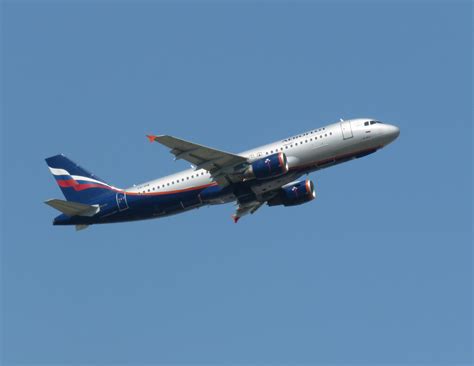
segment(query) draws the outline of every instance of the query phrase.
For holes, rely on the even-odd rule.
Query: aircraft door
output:
[[[342,121],[340,125],[341,125],[342,135],[343,133],[343,140],[348,139],[353,137],[353,135],[350,121]]]
[[[116,195],[117,206],[118,206],[119,211],[123,211],[129,208],[127,201],[126,194],[123,192],[118,192]]]

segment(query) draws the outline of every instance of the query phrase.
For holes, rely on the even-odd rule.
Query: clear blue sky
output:
[[[472,34],[472,6],[470,2],[275,2],[106,2],[6,2],[2,3],[2,263],[2,364],[168,364],[172,363],[227,364],[467,364],[472,362]],[[185,162],[174,162],[167,150],[146,140],[145,133],[170,134],[225,150],[236,152],[345,118],[369,116],[401,126],[401,136],[393,145],[369,157],[313,174],[318,200],[296,208],[266,208],[234,225],[230,217],[233,205],[218,206],[155,221],[92,227],[82,232],[50,226],[56,212],[41,202],[62,196],[42,159],[62,152],[116,186],[124,187],[189,167]]]

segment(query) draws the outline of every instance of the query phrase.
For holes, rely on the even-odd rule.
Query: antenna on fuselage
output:
[[[341,118],[340,117],[340,122],[344,122],[345,121]]]

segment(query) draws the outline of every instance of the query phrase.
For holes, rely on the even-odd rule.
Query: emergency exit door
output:
[[[344,121],[340,123],[341,127],[344,141],[346,139],[352,138],[353,136],[351,125],[350,121]]]

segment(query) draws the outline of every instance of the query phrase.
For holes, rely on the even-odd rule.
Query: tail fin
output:
[[[61,154],[45,159],[49,169],[53,175],[67,200],[82,203],[89,203],[99,196],[118,189],[106,183],[98,177],[84,169],[69,159],[65,156]]]

